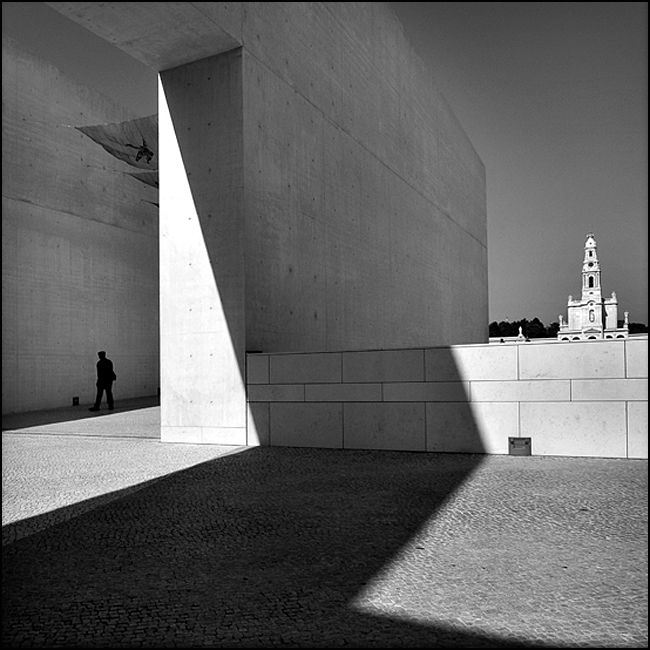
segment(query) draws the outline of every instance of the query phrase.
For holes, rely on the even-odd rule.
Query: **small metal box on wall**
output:
[[[531,442],[531,438],[527,438],[509,437],[509,455],[527,456],[531,456],[531,450],[532,446]]]

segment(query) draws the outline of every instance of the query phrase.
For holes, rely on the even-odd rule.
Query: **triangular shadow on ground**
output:
[[[434,372],[441,383],[458,388],[453,401],[420,401],[405,408],[413,417],[361,431],[355,444],[373,446],[372,437],[380,429],[385,447],[404,448],[404,441],[421,452],[257,447],[186,469],[3,547],[3,643],[9,645],[17,639],[68,646],[233,647],[517,647],[538,645],[520,639],[493,637],[454,623],[427,625],[358,607],[364,592],[436,512],[475,473],[486,451],[451,350],[440,352]],[[199,122],[187,83],[171,85],[168,101],[203,241],[196,244],[209,260],[231,340],[212,342],[235,351],[241,381],[245,386],[245,326],[232,268],[241,269],[235,248],[229,252],[223,237],[229,232],[236,243],[241,232],[242,131],[222,128],[223,141],[233,145],[233,165],[220,159],[225,147],[206,147],[202,130],[190,128]],[[206,120],[228,117],[228,100],[236,107],[241,97],[241,65],[235,52],[222,60],[232,96],[216,95],[215,106],[202,104]],[[220,160],[221,204],[215,205],[213,165]],[[270,196],[277,189],[269,179],[259,190]],[[421,453],[454,450],[474,452],[466,454]],[[301,442],[314,444],[306,430]],[[276,421],[270,413],[272,443]]]
[[[355,610],[350,604],[481,462],[481,455],[384,452],[378,462],[377,452],[256,448],[191,467],[3,548],[3,643],[10,645],[19,630],[27,631],[27,639],[42,639],[45,644],[129,647],[135,642],[148,646],[270,647],[280,644],[292,647],[534,647],[525,640],[494,638],[451,625],[425,625]]]

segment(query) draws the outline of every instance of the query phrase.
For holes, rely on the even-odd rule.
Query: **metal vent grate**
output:
[[[531,442],[531,438],[525,438],[509,437],[509,455],[530,456],[532,447]]]

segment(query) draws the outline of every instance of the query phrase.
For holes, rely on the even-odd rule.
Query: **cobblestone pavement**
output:
[[[3,507],[19,491],[23,505],[14,506],[12,518],[30,514],[26,494],[31,489],[38,513],[43,506],[68,510],[77,484],[110,483],[103,477],[158,465],[158,479],[142,473],[143,485],[50,524],[3,546],[2,643],[16,647],[647,647],[647,462],[630,460],[496,456],[279,448],[235,449],[163,444],[156,441],[3,434]],[[48,498],[48,491],[69,494],[61,503]],[[213,458],[200,459],[196,449],[213,451]]]
[[[3,544],[18,539],[95,508],[102,504],[119,498],[169,474],[241,449],[229,446],[163,444],[154,440],[133,440],[80,438],[76,439],[59,435],[32,435],[3,433],[2,458],[2,508]]]

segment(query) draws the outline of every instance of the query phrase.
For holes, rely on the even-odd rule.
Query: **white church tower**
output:
[[[597,244],[593,234],[589,233],[586,238],[584,249],[584,257],[582,267],[582,276],[581,299],[574,300],[570,294],[568,300],[568,320],[564,323],[563,316],[559,316],[560,328],[558,335],[558,340],[582,340],[612,338],[628,338],[628,312],[625,312],[625,319],[623,328],[617,328],[618,308],[616,294],[612,291],[611,298],[602,299],[601,271],[597,254]]]

